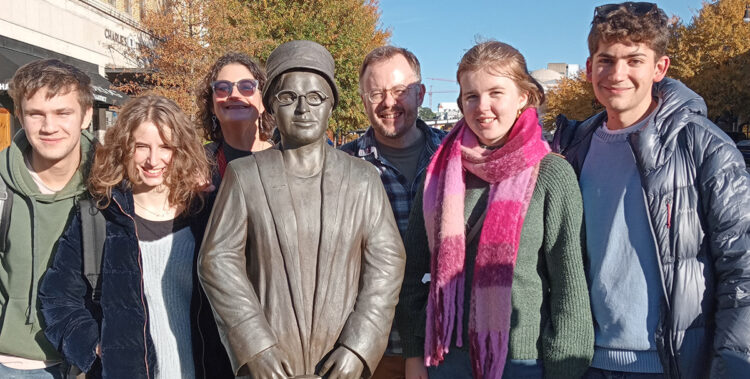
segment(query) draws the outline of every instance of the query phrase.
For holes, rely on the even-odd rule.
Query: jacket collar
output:
[[[685,126],[688,122],[673,122],[679,120],[684,120],[688,114],[698,114],[706,117],[707,112],[705,103],[702,98],[682,83],[674,79],[666,78],[653,86],[652,93],[659,100],[660,104],[654,117],[654,122],[650,122],[642,129],[630,135],[630,142],[639,165],[643,171],[648,172],[662,165],[671,155],[677,135]],[[579,170],[587,153],[591,138],[594,132],[607,117],[607,112],[603,111],[583,121],[576,121],[568,120],[563,116],[558,118],[557,125],[559,131],[556,135],[554,143],[556,151],[560,151],[565,155],[568,147],[579,146],[574,157],[568,157],[574,165]]]
[[[365,133],[361,137],[357,139],[356,143],[355,156],[360,158],[364,158],[371,155],[375,159],[379,159],[379,154],[377,150],[377,142],[375,138],[373,126],[369,126]],[[429,127],[422,119],[416,119],[416,127],[422,131],[425,138],[426,153],[430,156],[436,151],[446,133],[444,131]]]
[[[80,140],[81,160],[78,168],[64,188],[54,194],[48,195],[41,194],[36,184],[29,173],[24,160],[24,155],[30,151],[31,147],[24,130],[22,129],[16,133],[10,146],[0,154],[0,176],[14,191],[36,199],[41,202],[52,202],[77,196],[86,191],[86,179],[89,173],[94,154],[96,141],[94,136],[86,130],[82,131]]]
[[[118,214],[122,214],[133,218],[135,214],[132,190],[130,188],[128,180],[123,180],[121,183],[113,187],[111,191],[111,195],[112,197],[110,205],[108,208],[111,212]]]

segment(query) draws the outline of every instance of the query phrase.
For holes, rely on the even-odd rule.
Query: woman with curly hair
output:
[[[82,273],[83,250],[81,210],[77,213],[59,243],[55,257],[40,286],[41,307],[47,324],[46,336],[61,352],[69,363],[94,376],[113,378],[216,378],[233,376],[228,359],[220,342],[209,304],[206,300],[198,281],[195,261],[209,211],[203,205],[203,191],[208,183],[210,163],[203,151],[199,135],[188,118],[173,101],[159,96],[143,96],[132,100],[124,106],[114,126],[108,129],[102,146],[97,148],[89,179],[89,192],[105,218],[106,236],[101,261],[101,298],[92,302],[92,287]]]
[[[250,155],[252,152],[266,149],[272,146],[273,119],[265,110],[260,89],[264,86],[267,79],[264,69],[250,57],[242,53],[230,52],[219,58],[211,67],[201,83],[196,100],[198,105],[197,117],[202,127],[206,139],[212,142],[205,147],[211,157],[215,157],[218,170],[212,181],[217,188],[228,163],[234,159]]]

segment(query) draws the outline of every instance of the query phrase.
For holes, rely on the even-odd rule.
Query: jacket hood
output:
[[[94,148],[96,143],[93,134],[86,130],[82,131],[80,140],[81,152],[81,161],[78,169],[65,187],[56,193],[51,195],[41,194],[36,184],[29,173],[24,160],[24,153],[30,150],[31,146],[23,129],[16,132],[11,145],[0,153],[0,176],[14,191],[43,203],[57,201],[76,196],[86,191],[86,181],[93,158]]]
[[[635,148],[634,152],[641,166],[647,172],[659,167],[671,157],[678,145],[676,141],[680,131],[688,125],[698,115],[705,119],[707,115],[707,106],[701,97],[678,80],[666,78],[654,85],[653,94],[659,101],[659,105],[654,116],[654,121],[639,131],[632,134],[630,139]]]

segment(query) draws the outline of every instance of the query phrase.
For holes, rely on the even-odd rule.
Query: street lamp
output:
[[[746,4],[746,7],[744,15],[743,20],[745,23],[750,23],[750,4]]]

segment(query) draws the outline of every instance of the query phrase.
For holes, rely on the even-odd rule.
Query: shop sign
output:
[[[137,37],[133,36],[126,36],[118,33],[109,29],[104,29],[104,35],[106,39],[114,42],[123,46],[133,49],[140,48],[142,44],[138,41]]]

